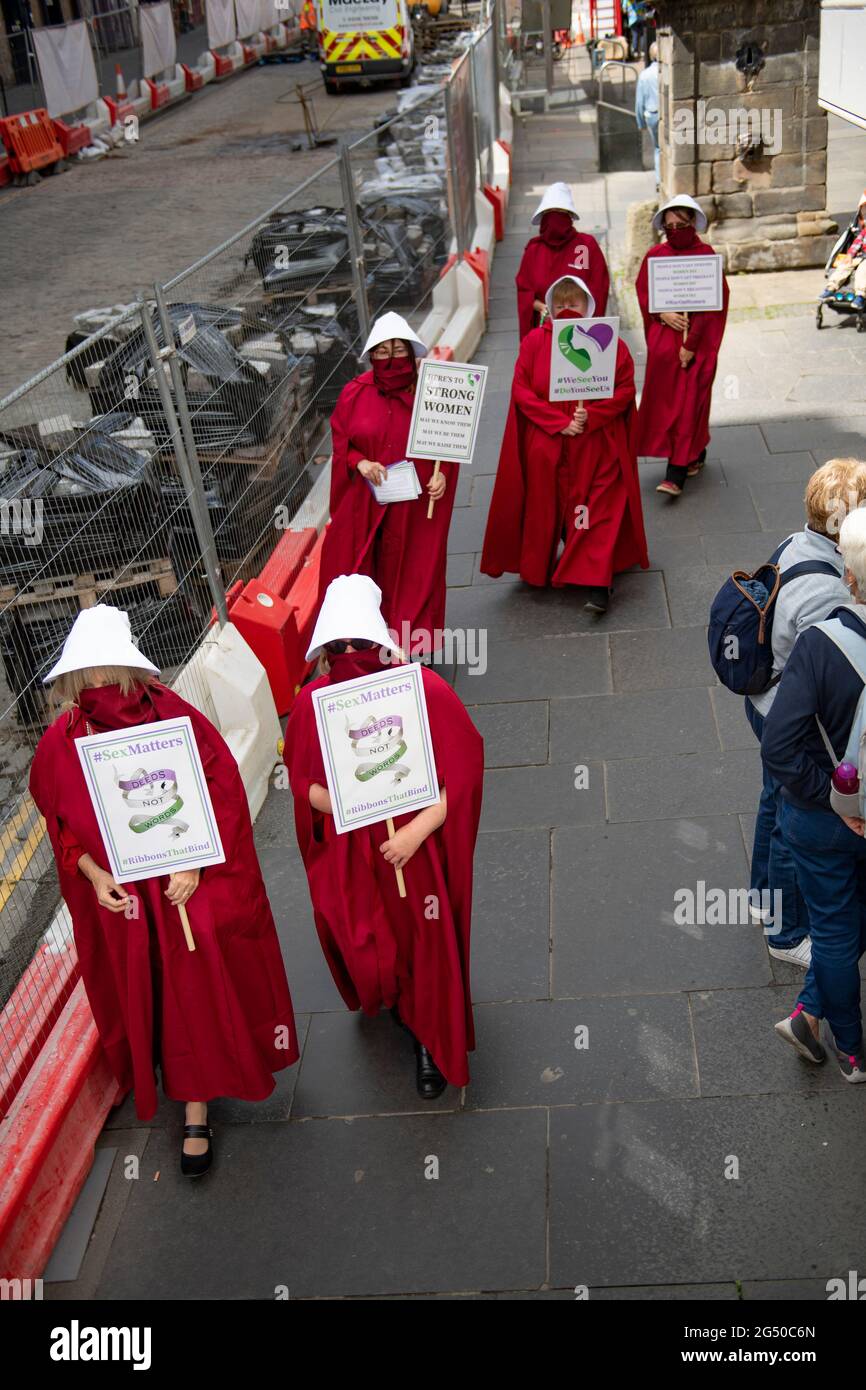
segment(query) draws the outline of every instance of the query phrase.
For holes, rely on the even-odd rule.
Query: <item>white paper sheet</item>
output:
[[[414,465],[411,461],[404,460],[386,467],[386,481],[378,486],[370,484],[377,501],[384,505],[393,502],[413,500],[419,496],[422,490]]]

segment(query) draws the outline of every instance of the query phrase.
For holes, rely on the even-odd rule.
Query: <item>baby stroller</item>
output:
[[[866,296],[862,291],[858,293],[854,283],[855,269],[853,266],[842,284],[838,283],[842,273],[834,264],[840,255],[847,253],[856,236],[864,230],[865,223],[861,223],[861,215],[866,216],[866,193],[865,191],[849,224],[843,231],[832,249],[825,266],[825,275],[836,282],[828,285],[822,292],[816,310],[816,328],[821,329],[823,325],[823,312],[826,308],[838,313],[854,315],[858,333],[866,331]],[[866,254],[866,246],[859,251],[860,256]],[[861,275],[866,274],[861,268]]]

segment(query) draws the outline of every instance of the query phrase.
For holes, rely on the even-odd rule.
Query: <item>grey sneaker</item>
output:
[[[785,961],[805,970],[809,968],[811,961],[811,943],[809,938],[805,937],[793,947],[783,948],[768,946],[769,953],[773,958]]]
[[[783,1040],[792,1045],[803,1059],[814,1064],[819,1064],[825,1062],[826,1054],[824,1047],[814,1036],[802,1011],[802,1007],[798,1005],[793,1014],[774,1025],[775,1031]]]
[[[866,1082],[866,1061],[862,1048],[853,1054],[836,1053],[838,1065],[845,1081],[855,1084]]]

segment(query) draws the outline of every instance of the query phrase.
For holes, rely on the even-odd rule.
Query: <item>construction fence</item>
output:
[[[472,246],[482,144],[498,138],[497,49],[489,23],[479,30],[447,82],[399,93],[397,112],[338,154],[271,208],[170,281],[122,308],[83,311],[72,325],[66,354],[0,402],[0,858],[0,1118],[7,1108],[75,983],[77,968],[68,917],[60,907],[51,850],[25,787],[29,761],[52,712],[42,684],[79,609],[104,601],[127,610],[136,641],[171,683],[182,677],[185,695],[207,708],[194,656],[215,624],[224,625],[241,590],[270,563],[284,569],[275,581],[285,593],[305,560],[303,548],[286,542],[301,531],[314,536],[326,517],[330,416],[342,387],[360,370],[359,355],[373,318],[392,308],[420,326],[449,257]]]

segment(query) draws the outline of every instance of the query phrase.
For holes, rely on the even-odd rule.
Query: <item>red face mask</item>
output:
[[[545,244],[553,248],[564,246],[571,238],[574,231],[572,217],[565,211],[553,209],[546,212],[542,215],[540,226],[540,235]]]
[[[688,249],[696,240],[696,231],[693,225],[689,224],[666,229],[665,234],[669,245],[675,249]]]
[[[388,396],[395,394],[414,386],[416,379],[414,353],[406,357],[395,357],[387,359],[372,359],[372,366],[374,382],[379,391]]]
[[[556,319],[578,319],[583,317],[582,313],[577,309],[572,307],[566,307],[558,310],[555,316]]]
[[[331,683],[338,683],[378,672],[388,667],[381,660],[381,648],[377,646],[366,651],[348,651],[341,654],[330,656],[326,654],[329,666],[329,679]]]

